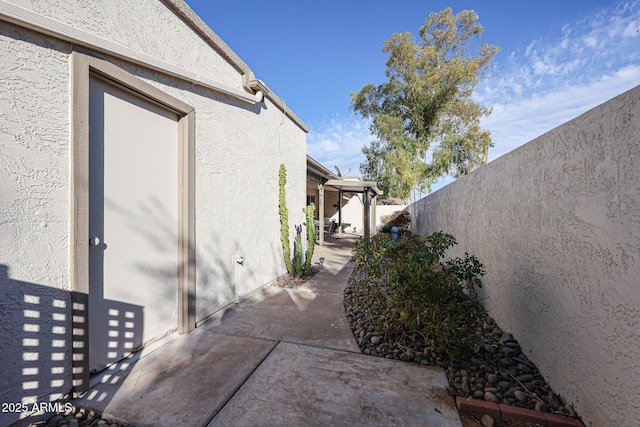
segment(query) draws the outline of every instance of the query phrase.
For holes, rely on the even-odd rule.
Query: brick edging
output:
[[[541,412],[529,409],[494,403],[476,399],[461,397],[456,397],[456,404],[458,411],[482,415],[487,414],[496,419],[519,421],[526,421],[539,423],[542,427],[584,427],[584,425],[580,420],[566,416]]]

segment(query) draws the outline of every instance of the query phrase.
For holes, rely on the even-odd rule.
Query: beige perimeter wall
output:
[[[513,333],[530,359],[535,362],[556,392],[573,404],[588,426],[635,426],[640,418],[640,215],[640,85],[526,144],[410,206],[413,232],[426,234],[441,230],[453,234],[459,242],[452,256],[467,252],[477,255],[487,269],[480,295],[484,304],[503,329]]]

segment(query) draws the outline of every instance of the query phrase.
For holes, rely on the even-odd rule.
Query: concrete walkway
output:
[[[447,395],[447,379],[442,369],[362,355],[344,315],[343,290],[353,268],[350,262],[352,238],[344,237],[322,247],[316,246],[314,261],[324,256],[324,269],[299,289],[266,287],[243,301],[218,313],[208,322],[190,334],[182,335],[132,362],[88,391],[76,404],[100,412],[106,417],[139,427],[154,426],[393,426],[462,426],[453,399]]]

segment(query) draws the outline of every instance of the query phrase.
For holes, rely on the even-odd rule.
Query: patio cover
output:
[[[324,187],[330,186],[344,192],[363,193],[367,191],[375,193],[376,196],[383,195],[382,191],[377,188],[377,183],[372,181],[347,180],[341,179],[331,179],[324,183]]]
[[[324,183],[324,187],[332,187],[340,191],[339,204],[339,224],[342,223],[342,192],[355,193],[363,193],[364,213],[364,236],[368,238],[373,234],[375,223],[375,207],[376,205],[375,198],[383,194],[378,188],[376,182],[370,181],[351,180],[345,179],[330,179]],[[321,213],[324,212],[324,195],[322,191],[321,196]],[[324,242],[323,235],[321,235],[320,242],[321,246]]]

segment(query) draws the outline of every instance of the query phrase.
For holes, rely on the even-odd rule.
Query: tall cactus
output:
[[[282,241],[284,258],[287,270],[290,274],[294,275],[294,271],[291,259],[291,255],[289,235],[288,214],[288,210],[286,204],[286,192],[285,188],[287,180],[286,177],[286,168],[284,164],[281,163],[279,173],[279,209],[281,228],[281,239]]]
[[[316,204],[312,203],[303,210],[306,217],[306,222],[305,222],[307,234],[307,248],[305,256],[305,262],[303,274],[308,275],[310,271],[311,263],[315,247],[316,235],[316,230],[314,220],[315,209],[315,205]]]
[[[301,236],[302,232],[302,226],[296,226],[296,234],[294,246],[294,268],[295,272],[294,276],[298,277],[302,276],[303,271],[302,270],[303,263],[302,258],[302,240]]]
[[[294,245],[295,252],[292,263],[289,235],[288,212],[286,205],[286,194],[285,190],[286,182],[286,168],[284,164],[281,164],[279,174],[279,209],[281,228],[281,236],[284,258],[287,270],[292,276],[300,276],[309,275],[316,237],[316,231],[314,221],[315,206],[313,203],[302,210],[306,215],[307,247],[304,259],[302,252],[302,226],[296,226],[296,235]]]

